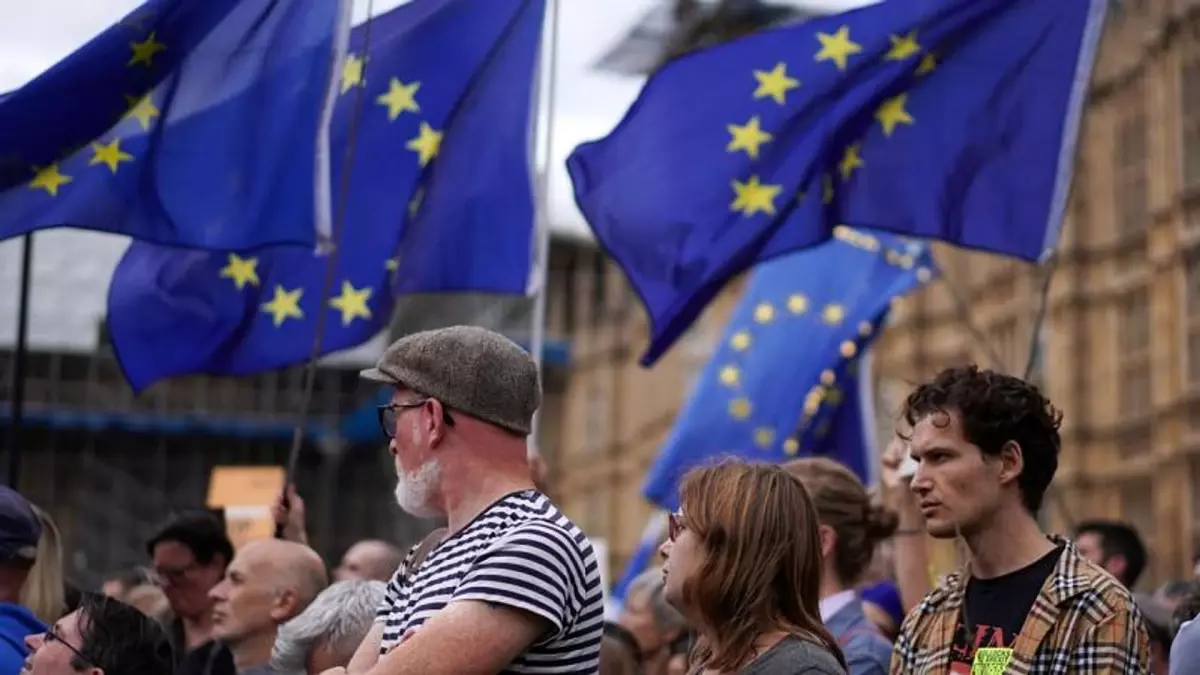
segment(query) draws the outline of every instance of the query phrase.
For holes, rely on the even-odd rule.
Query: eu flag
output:
[[[647,499],[665,509],[676,508],[678,482],[688,470],[722,455],[777,463],[798,455],[825,455],[846,464],[867,482],[871,469],[866,451],[875,422],[870,418],[872,387],[859,379],[861,356],[878,333],[893,301],[928,282],[936,272],[926,246],[890,235],[869,233],[839,226],[832,239],[816,247],[773,260],[757,269],[727,328],[726,333],[647,478],[643,491]]]
[[[950,243],[1035,261],[1054,247],[1066,203],[1079,119],[1107,0],[889,0],[861,9],[764,32],[682,57],[655,73],[618,127],[607,138],[579,146],[567,161],[578,204],[600,242],[623,269],[649,313],[652,340],[642,363],[650,365],[670,346],[730,279],[758,262],[825,240],[838,224]]]
[[[331,131],[335,148],[352,148],[333,153],[334,203],[345,207],[331,297],[323,297],[328,258],[305,247],[283,247],[229,254],[181,250],[135,241],[118,264],[109,293],[109,332],[123,370],[135,391],[172,374],[247,374],[303,362],[310,357],[323,302],[327,306],[321,353],[346,349],[367,340],[388,323],[397,292],[475,291],[524,294],[530,271],[534,209],[528,156],[534,72],[540,40],[544,0],[415,0],[354,29]]]
[[[221,250],[242,249],[281,243],[313,244],[318,224],[328,224],[315,189],[323,175],[317,152],[327,144],[325,115],[332,92],[342,3],[332,0],[151,0],[37,78],[0,101],[0,239],[58,226],[105,231],[172,245]]]

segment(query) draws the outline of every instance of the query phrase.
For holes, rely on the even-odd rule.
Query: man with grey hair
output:
[[[508,338],[477,326],[458,326],[405,336],[389,347],[363,378],[392,387],[392,400],[379,411],[397,473],[396,502],[411,515],[446,518],[445,538],[425,540],[411,551],[389,583],[375,623],[346,670],[354,675],[449,675],[503,673],[543,673],[592,675],[598,671],[603,628],[603,598],[597,557],[586,535],[536,488],[529,461],[527,441],[541,397],[538,368],[531,356]]]
[[[344,580],[329,586],[302,613],[281,626],[276,637],[270,661],[272,671],[278,675],[314,675],[336,667],[347,665],[357,648],[372,626],[377,608],[384,598],[385,583],[373,580]]]
[[[687,631],[687,620],[666,600],[663,593],[664,581],[661,569],[656,567],[644,572],[631,583],[625,595],[625,601],[617,623],[635,636],[641,655],[642,671],[644,675],[665,675],[670,658],[672,643],[684,636]]]

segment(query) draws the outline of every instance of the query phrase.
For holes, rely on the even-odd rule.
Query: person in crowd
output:
[[[328,584],[324,563],[318,554],[309,547],[294,542],[276,539],[248,541],[234,556],[222,580],[211,589],[213,623],[212,636],[228,647],[239,675],[270,675],[269,661],[280,625],[300,614]]]
[[[1134,593],[1134,600],[1146,623],[1150,645],[1150,659],[1148,665],[1150,675],[1168,675],[1168,663],[1171,646],[1174,636],[1174,623],[1171,612],[1154,600],[1152,596],[1146,594]]]
[[[315,675],[329,669],[346,666],[373,624],[376,610],[383,600],[386,586],[383,582],[371,580],[345,580],[336,582],[320,593],[304,611],[280,627],[273,646],[270,663],[271,669],[276,675]]]
[[[1153,597],[1156,602],[1172,613],[1174,613],[1179,605],[1187,596],[1191,591],[1192,586],[1194,582],[1185,580],[1174,580],[1165,582],[1154,592]]]
[[[863,587],[860,592],[862,598],[864,614],[890,643],[895,641],[905,616],[902,597],[897,584],[889,581],[882,581]]]
[[[169,602],[163,590],[155,585],[143,584],[135,587],[126,592],[123,597],[116,598],[134,607],[156,621],[169,628],[173,619]]]
[[[861,598],[855,590],[873,560],[876,547],[897,530],[898,517],[896,513],[873,502],[865,487],[852,471],[832,459],[820,457],[791,460],[782,467],[802,482],[810,495],[817,512],[822,564],[819,608],[821,619],[839,641],[851,675],[881,675],[887,673],[892,645],[866,616]]]
[[[1074,542],[1081,555],[1103,568],[1129,589],[1134,588],[1146,565],[1147,552],[1141,538],[1134,527],[1123,522],[1103,520],[1091,520],[1078,525],[1075,530]]]
[[[617,623],[629,632],[636,641],[642,672],[646,675],[665,675],[667,663],[670,658],[672,644],[687,632],[687,621],[664,597],[664,581],[661,568],[655,567],[642,573],[629,585]]]
[[[173,652],[167,633],[162,627],[134,608],[103,594],[82,593],[79,607],[55,623],[53,627],[25,638],[31,652],[21,671],[26,675],[173,675],[175,668]]]
[[[1172,642],[1169,660],[1169,675],[1193,675],[1198,672],[1200,664],[1200,621],[1190,619],[1183,622]]]
[[[631,632],[617,624],[605,622],[600,654],[600,675],[643,675],[639,655],[639,644]]]
[[[918,386],[906,400],[902,418],[911,432],[905,438],[918,465],[911,482],[930,535],[940,538],[961,537],[972,555],[968,567],[947,576],[905,619],[894,648],[891,673],[1036,672],[1043,675],[1139,672],[1150,656],[1146,626],[1128,590],[1064,539],[1044,535],[1035,519],[1059,463],[1061,414],[1035,386],[1020,379],[971,365],[944,370],[929,382]]]
[[[387,582],[403,560],[404,553],[395,546],[382,540],[361,540],[347,549],[334,573],[334,578],[339,581],[352,580],[373,580]]]
[[[220,582],[233,555],[233,547],[220,520],[208,512],[191,512],[172,517],[147,541],[146,549],[153,562],[153,571],[166,596],[175,618],[168,630],[177,660],[179,675],[215,675],[233,672],[232,658],[227,649],[212,641],[212,600],[208,593]]]
[[[522,672],[595,673],[598,668],[604,609],[598,562],[588,537],[535,488],[527,458],[527,437],[542,396],[536,365],[530,355],[506,337],[479,327],[459,326],[407,335],[390,346],[363,378],[394,387],[391,401],[379,409],[398,477],[395,500],[406,512],[422,518],[446,517],[447,529],[415,547],[392,578],[376,624],[352,659],[349,672],[382,675]]]
[[[36,615],[44,623],[51,624],[67,613],[66,593],[67,587],[64,577],[63,568],[61,536],[57,526],[49,515],[32,502],[29,506],[38,520],[41,530],[33,563],[30,567],[20,592],[18,602]]]
[[[822,554],[818,514],[804,485],[779,466],[728,460],[718,464],[694,469],[685,475],[679,488],[680,510],[670,516],[668,538],[659,550],[664,558],[665,596],[687,619],[698,635],[690,666],[697,671],[751,675],[770,675],[801,672],[816,675],[845,673],[846,662],[836,639],[820,620]]]
[[[122,600],[127,593],[137,587],[144,585],[153,585],[155,581],[152,570],[140,565],[135,565],[116,571],[103,579],[101,590],[104,594],[115,599]]]
[[[6,486],[0,486],[0,673],[15,673],[20,670],[27,653],[25,638],[30,635],[45,632],[47,624],[28,608],[20,603],[22,591],[37,560],[38,549],[42,534],[42,526],[31,505],[22,495]]]

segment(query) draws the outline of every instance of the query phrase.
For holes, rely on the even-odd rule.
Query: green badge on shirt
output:
[[[972,664],[971,675],[1002,675],[1010,662],[1013,650],[1009,648],[988,647],[976,649]]]

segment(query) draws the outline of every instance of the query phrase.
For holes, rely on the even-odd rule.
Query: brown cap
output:
[[[522,435],[530,435],[533,416],[541,401],[541,391],[536,364],[528,352],[503,335],[477,326],[454,326],[411,334],[396,341],[384,351],[375,367],[361,372],[361,377],[368,380],[406,388],[441,401],[444,405]]]

